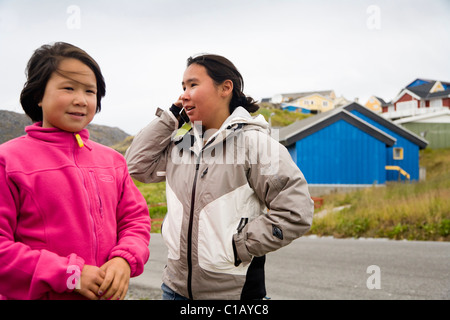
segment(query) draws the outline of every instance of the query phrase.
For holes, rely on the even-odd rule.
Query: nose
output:
[[[190,98],[187,88],[180,97],[180,101],[181,99],[183,103],[184,103],[190,99]]]
[[[86,94],[83,93],[85,92],[76,92],[75,97],[74,95],[73,103],[74,105],[86,107],[88,104]]]
[[[184,106],[187,99],[186,100],[186,95],[184,92],[180,97],[179,99],[181,100],[183,106]]]

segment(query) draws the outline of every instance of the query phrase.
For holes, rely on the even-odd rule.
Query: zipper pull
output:
[[[203,178],[208,172],[208,166],[203,172],[200,178]]]
[[[248,222],[249,219],[247,218],[243,218],[245,217],[241,218],[240,222],[237,228],[238,233],[242,233],[241,232],[245,226]]]
[[[79,147],[81,148],[85,146],[84,145],[83,141],[78,133],[76,133],[75,136],[76,139]]]

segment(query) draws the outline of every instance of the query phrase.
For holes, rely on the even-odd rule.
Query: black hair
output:
[[[101,108],[101,99],[105,96],[106,90],[105,82],[99,66],[96,61],[83,50],[73,45],[62,42],[57,42],[52,45],[47,44],[42,46],[35,51],[28,62],[26,69],[27,80],[20,95],[20,101],[23,109],[28,116],[35,122],[42,121],[43,117],[42,108],[37,105],[42,101],[47,83],[53,73],[58,71],[59,65],[61,61],[67,58],[73,58],[79,60],[90,68],[95,75],[97,84],[97,104],[96,113],[100,112]]]
[[[197,64],[205,67],[207,73],[217,85],[222,83],[226,80],[231,80],[233,83],[233,90],[232,97],[229,108],[230,114],[239,106],[244,107],[248,112],[252,113],[257,111],[259,107],[255,100],[243,93],[244,85],[243,77],[233,63],[224,57],[219,55],[209,54],[203,54],[193,57],[189,57],[187,60],[187,67],[193,64]]]

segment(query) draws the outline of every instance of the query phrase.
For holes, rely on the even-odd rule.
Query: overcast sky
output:
[[[226,56],[238,67],[244,77],[246,94],[259,99],[282,93],[322,90],[334,90],[337,95],[352,100],[357,97],[362,105],[374,94],[388,101],[392,100],[403,87],[417,78],[450,81],[450,0],[230,0],[225,1],[207,0],[108,0],[102,1],[0,0],[0,109],[23,112],[19,102],[19,96],[25,80],[24,70],[27,62],[35,49],[44,44],[60,41],[72,43],[87,51],[101,66],[107,85],[107,93],[102,103],[102,112],[95,117],[94,123],[118,127],[133,135],[153,119],[157,107],[167,108],[182,93],[181,82],[187,57],[199,53],[214,53]]]

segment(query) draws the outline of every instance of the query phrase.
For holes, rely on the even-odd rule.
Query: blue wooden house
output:
[[[396,143],[392,146],[388,146],[386,157],[387,181],[406,180],[419,180],[419,150],[427,147],[428,143],[426,140],[405,128],[395,123],[364,107],[357,103],[352,103],[343,107],[348,111],[390,135],[396,139]]]
[[[297,106],[284,103],[281,104],[281,109],[283,110],[287,110],[291,112],[299,112],[305,114],[310,114],[311,112],[311,110],[309,109]]]
[[[385,184],[386,181],[398,179],[400,171],[396,170],[392,171],[390,167],[401,166],[408,169],[411,179],[417,179],[419,170],[418,163],[418,149],[426,146],[426,141],[412,133],[396,125],[356,103],[351,104],[322,113],[294,123],[279,130],[279,141],[287,147],[293,159],[302,171],[310,185],[342,185],[365,186],[377,184]],[[403,163],[388,161],[393,155],[395,147],[403,148]],[[406,166],[405,163],[410,161],[411,165]],[[397,150],[396,156],[402,153]],[[408,159],[412,156],[416,159]],[[365,110],[371,112],[366,114]]]

